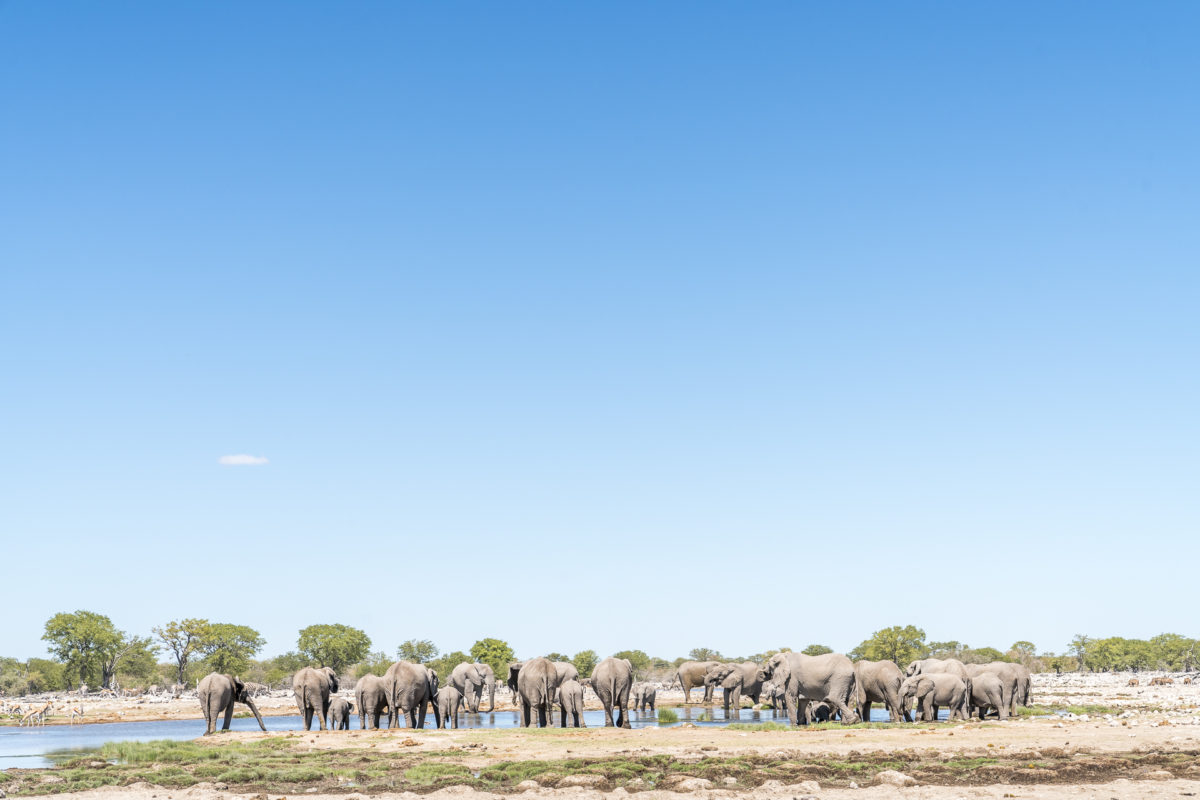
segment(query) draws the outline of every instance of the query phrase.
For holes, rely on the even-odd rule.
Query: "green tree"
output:
[[[470,650],[471,661],[487,664],[493,668],[499,682],[503,683],[508,677],[508,664],[515,660],[515,653],[507,642],[494,638],[485,638],[474,643]]]
[[[1156,667],[1170,671],[1192,671],[1195,664],[1195,654],[1196,641],[1175,633],[1162,633],[1151,638],[1149,642],[1152,649]]]
[[[834,652],[832,648],[819,644],[810,644],[800,652],[803,654],[810,656],[816,656]]]
[[[925,641],[925,631],[909,624],[908,626],[894,626],[877,631],[871,637],[860,644],[850,655],[852,659],[891,660],[904,670],[911,661],[925,657],[928,650]]]
[[[212,671],[225,674],[240,674],[248,669],[251,658],[259,652],[265,643],[259,632],[250,627],[226,623],[211,623],[201,649],[205,654],[205,666]]]
[[[411,639],[400,644],[397,650],[398,659],[415,663],[425,664],[438,656],[439,650],[432,641]]]
[[[719,651],[708,648],[698,647],[689,651],[688,658],[695,661],[725,661],[724,657]]]
[[[635,675],[641,675],[652,666],[652,659],[644,652],[640,650],[625,650],[613,654],[614,657],[621,658],[629,660],[634,669]]]
[[[550,652],[544,657],[553,662],[562,661],[567,662],[571,660],[568,655],[557,652]]]
[[[172,621],[163,626],[152,628],[152,632],[164,643],[177,662],[177,682],[182,685],[186,683],[186,672],[189,661],[193,654],[199,651],[209,628],[209,620],[188,618],[178,621]]]
[[[1085,668],[1091,668],[1088,662],[1088,651],[1093,640],[1087,636],[1082,634],[1078,634],[1070,641],[1069,648],[1071,652],[1075,657],[1081,671]]]
[[[428,662],[427,665],[437,673],[440,681],[444,683],[449,677],[454,668],[461,663],[472,663],[472,658],[467,654],[460,651],[455,651]],[[503,678],[507,678],[507,670],[506,668]]]
[[[361,678],[368,674],[382,676],[394,661],[389,655],[381,650],[373,653],[369,653],[355,665],[352,671],[355,678]],[[434,662],[430,662],[431,667]]]
[[[952,658],[960,658],[963,652],[971,648],[967,645],[955,640],[930,642],[927,648],[927,657],[943,659]]]
[[[365,632],[359,629],[341,624],[315,624],[300,630],[297,645],[298,652],[322,667],[330,667],[339,675],[350,665],[356,663],[366,656],[370,649],[371,641]]]
[[[581,678],[589,677],[599,661],[598,654],[593,650],[588,649],[577,653],[570,661],[577,669]]]
[[[260,664],[262,672],[261,681],[270,686],[290,685],[290,677],[309,664],[310,659],[295,651],[290,651],[262,662]]]
[[[46,622],[43,640],[50,642],[49,651],[66,665],[65,676],[66,681],[80,680],[94,684],[98,681],[103,688],[110,688],[113,677],[124,659],[136,655],[150,647],[150,639],[128,635],[116,629],[109,617],[89,611],[80,610],[73,613],[59,613]]]
[[[986,664],[995,661],[1009,661],[1010,659],[996,648],[988,647],[980,648],[968,648],[963,650],[960,654],[960,658],[964,663],[977,664]]]

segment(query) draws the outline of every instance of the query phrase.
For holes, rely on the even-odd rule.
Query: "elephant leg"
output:
[[[865,722],[870,720],[872,701],[867,698],[857,712],[860,720]]]

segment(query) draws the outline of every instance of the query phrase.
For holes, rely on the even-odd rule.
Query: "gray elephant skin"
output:
[[[447,727],[458,728],[458,715],[464,700],[462,693],[455,687],[449,684],[438,689],[436,700],[439,713],[438,727],[443,728]]]
[[[380,728],[380,718],[385,712],[390,714],[390,708],[388,704],[387,689],[382,677],[374,675],[364,675],[355,685],[355,702],[358,712],[360,724],[360,728],[365,729],[369,727],[376,729]]]
[[[1002,702],[1006,710],[1002,717],[1016,715],[1016,708],[1021,691],[1021,673],[1019,669],[1019,665],[1007,662],[992,662],[987,664],[967,664],[966,668],[972,680],[972,684],[986,675],[993,675],[999,680],[1002,697]],[[972,698],[976,695],[972,691]],[[999,706],[996,711],[999,715]]]
[[[266,730],[262,717],[249,694],[245,684],[240,678],[214,672],[204,677],[198,684],[197,694],[206,722],[205,736],[215,733],[217,718],[224,713],[223,730],[228,730],[231,723],[235,703],[240,702],[248,706],[254,715],[261,729]]]
[[[515,686],[515,694],[520,710],[521,727],[529,727],[533,721],[533,711],[537,711],[537,727],[546,727],[551,718],[556,689],[558,688],[558,672],[553,662],[543,657],[539,657],[516,663],[510,665],[509,686]]]
[[[915,699],[922,721],[935,722],[940,707],[944,706],[950,709],[949,720],[961,719],[966,720],[969,712],[970,690],[964,680],[957,675],[945,672],[927,673],[923,672],[905,679],[901,686],[901,702],[907,706],[910,699]]]
[[[790,724],[797,725],[803,718],[807,723],[807,703],[826,702],[839,713],[844,724],[858,722],[858,714],[850,707],[857,702],[857,679],[853,664],[845,655],[834,653],[812,656],[791,652],[785,652],[774,655],[759,670],[758,679],[761,683],[770,680],[783,687],[786,707]]]
[[[422,665],[406,661],[398,661],[390,666],[383,677],[389,709],[388,729],[401,727],[400,715],[403,714],[409,728],[423,728],[427,711],[427,705],[434,702],[438,690],[436,676],[430,670]],[[440,717],[436,704],[434,704],[435,723],[440,725],[439,721]]]
[[[853,664],[856,673],[857,691],[856,710],[861,720],[870,721],[871,705],[876,702],[881,703],[887,708],[891,722],[913,721],[907,709],[900,701],[900,688],[905,678],[899,667],[890,660],[877,661],[861,660]]]
[[[944,659],[928,658],[911,662],[906,670],[906,676],[910,677],[925,674],[950,674],[959,677],[964,683],[966,689],[962,708],[957,710],[960,718],[968,718],[971,693],[971,673],[963,662],[957,659]]]
[[[973,710],[977,710],[980,719],[984,719],[989,709],[994,709],[1000,719],[1009,719],[1009,711],[1010,693],[1005,691],[1005,681],[997,674],[986,671],[980,671],[972,677],[970,704]]]
[[[312,720],[315,714],[321,730],[326,730],[326,723],[331,695],[338,691],[338,680],[335,671],[328,667],[317,668],[305,667],[294,675],[292,685],[296,703],[304,722],[304,727],[306,731],[311,729]]]
[[[350,718],[353,706],[349,701],[341,697],[334,697],[330,699],[329,708],[329,725],[332,730],[348,730],[350,726]]]
[[[630,699],[631,708],[637,711],[646,711],[647,709],[653,713],[656,709],[656,688],[653,684],[646,682],[635,682],[631,688]]]
[[[567,728],[569,719],[572,727],[586,727],[583,721],[584,701],[584,694],[582,685],[576,680],[568,679],[559,686],[557,691],[558,703],[560,711],[561,727]]]
[[[690,703],[690,690],[695,687],[704,687],[703,704],[711,704],[713,697],[709,687],[705,685],[704,678],[709,669],[722,663],[715,661],[685,661],[679,665],[675,673],[671,686],[678,682],[683,689],[685,696],[684,700],[685,704]]]
[[[605,710],[605,727],[614,727],[630,728],[629,711],[629,696],[633,681],[633,669],[630,660],[608,657],[600,662],[595,668],[591,677],[591,686],[598,696]],[[614,708],[617,712],[614,723]]]
[[[448,679],[447,685],[452,686],[463,696],[467,710],[473,713],[479,713],[482,693],[486,689],[489,695],[489,713],[495,710],[496,679],[494,671],[490,665],[477,662],[462,662],[455,667]]]
[[[758,677],[759,665],[752,661],[739,663],[722,663],[710,668],[704,677],[705,696],[712,697],[716,687],[720,686],[723,690],[723,707],[727,713],[732,705],[735,711],[739,710],[741,696],[746,694],[756,705],[761,697],[763,683]]]

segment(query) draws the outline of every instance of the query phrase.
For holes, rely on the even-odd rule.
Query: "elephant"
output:
[[[809,724],[833,721],[836,713],[834,709],[829,703],[822,701],[823,702],[808,703],[805,711],[806,723]]]
[[[568,680],[579,680],[579,674],[578,670],[572,663],[563,661],[555,661],[554,664],[558,677],[558,684],[560,685]]]
[[[353,709],[352,703],[341,697],[334,697],[330,699],[329,710],[329,724],[331,729],[336,730],[349,730],[350,716]]]
[[[873,661],[861,660],[854,663],[857,685],[856,710],[861,720],[870,722],[871,703],[878,702],[884,704],[888,711],[891,722],[912,721],[912,717],[905,706],[900,702],[899,691],[905,677],[897,665],[892,660]]]
[[[857,680],[853,664],[845,655],[834,653],[812,656],[791,652],[783,652],[771,657],[758,671],[757,678],[760,682],[771,680],[784,687],[784,698],[790,724],[799,725],[801,716],[807,718],[807,703],[826,701],[839,713],[844,724],[858,722],[858,714],[849,707],[857,699]]]
[[[984,670],[974,675],[972,679],[970,704],[973,709],[978,709],[979,718],[984,719],[989,709],[994,708],[1001,720],[1009,719],[1009,705],[1011,701],[1011,692],[1005,690],[1005,680],[995,673]]]
[[[778,716],[778,712],[786,709],[786,700],[784,694],[784,686],[773,681],[767,681],[762,684],[762,695],[771,706],[773,711],[773,716]]]
[[[685,661],[679,665],[670,686],[673,687],[676,682],[680,683],[685,695],[684,701],[686,705],[690,703],[690,692],[693,687],[704,686],[703,704],[711,704],[713,697],[710,687],[705,685],[704,678],[709,669],[722,663],[717,661]]]
[[[1029,669],[1021,664],[1014,664],[1018,674],[1018,682],[1017,695],[1015,699],[1018,704],[1027,707],[1031,706],[1031,691],[1032,677]]]
[[[739,663],[724,663],[711,668],[705,673],[705,695],[711,697],[717,685],[723,686],[724,708],[728,713],[731,701],[735,711],[740,707],[740,699],[742,695],[749,697],[754,704],[758,703],[762,693],[762,683],[757,676],[759,665],[752,661]]]
[[[422,665],[406,661],[398,661],[391,665],[386,672],[383,679],[387,694],[389,710],[388,729],[401,727],[400,715],[404,714],[409,728],[423,728],[427,709],[426,704],[433,703],[438,690],[436,674]],[[440,712],[434,702],[435,726],[440,727]]]
[[[656,688],[653,684],[646,682],[635,682],[631,688],[630,699],[631,707],[637,711],[645,711],[648,707],[651,712],[656,711]]]
[[[614,727],[613,709],[617,709],[615,727],[631,728],[629,717],[629,699],[630,689],[633,683],[633,668],[630,660],[608,657],[601,661],[592,672],[592,687],[600,699],[605,711],[605,727]]]
[[[1016,714],[1016,708],[1021,689],[1021,674],[1017,665],[1009,662],[1002,662],[994,661],[987,664],[970,664],[965,666],[973,682],[988,674],[994,675],[999,679],[1003,705],[1006,709],[1005,713],[1001,714],[997,705],[997,712],[1003,719]]]
[[[911,662],[906,671],[906,676],[911,677],[916,675],[942,673],[956,675],[964,682],[966,691],[964,696],[963,707],[959,710],[961,718],[966,719],[969,715],[969,709],[971,693],[971,674],[964,663],[957,659],[942,659],[928,658]]]
[[[705,694],[715,692],[715,687],[720,686],[723,690],[723,708],[727,715],[729,714],[731,703],[735,713],[739,713],[741,696],[744,678],[744,674],[738,664],[727,663],[718,665],[709,669],[705,676]]]
[[[538,727],[546,727],[552,715],[552,708],[558,683],[558,673],[554,663],[545,658],[537,657],[524,662],[516,662],[510,665],[509,684],[516,687],[516,694],[519,698],[520,720],[522,727],[529,727],[533,721],[533,709],[537,711]]]
[[[355,705],[358,711],[361,729],[365,729],[369,726],[378,730],[381,716],[386,710],[390,714],[390,707],[388,701],[387,689],[382,677],[368,674],[360,678],[355,687]]]
[[[305,731],[310,730],[314,715],[316,714],[321,731],[325,730],[331,695],[338,691],[338,679],[335,671],[328,667],[317,668],[305,667],[293,676],[292,686],[297,705],[303,718]]]
[[[225,716],[222,730],[228,730],[231,723],[235,703],[240,702],[248,706],[254,715],[261,729],[266,730],[262,717],[246,689],[246,685],[240,678],[213,672],[201,679],[197,687],[197,694],[206,722],[205,736],[215,733],[217,719],[223,712]]]
[[[495,710],[496,677],[493,668],[489,665],[479,662],[464,662],[457,665],[452,672],[448,680],[448,685],[453,686],[462,694],[468,711],[475,713],[479,712],[480,702],[484,689],[488,689],[489,697],[489,713]]]
[[[901,686],[900,693],[901,702],[907,707],[909,700],[915,698],[916,703],[920,705],[920,718],[924,721],[936,721],[938,712],[940,706],[947,706],[950,710],[949,720],[959,719],[966,720],[970,699],[968,693],[969,689],[965,681],[959,676],[946,672],[927,673],[923,672],[905,679]]]
[[[517,680],[520,672],[525,662],[521,661],[513,661],[508,666],[508,674],[506,680],[506,684],[512,695],[512,701],[515,707],[519,705]]]
[[[573,727],[587,727],[583,721],[584,701],[584,695],[583,688],[579,682],[572,678],[559,685],[557,693],[561,720],[561,727],[567,728],[569,716]]]
[[[462,693],[450,683],[438,690],[436,698],[439,715],[438,727],[443,728],[447,727],[458,728],[458,715],[464,700]]]

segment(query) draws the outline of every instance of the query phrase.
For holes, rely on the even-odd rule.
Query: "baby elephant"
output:
[[[910,698],[914,698],[920,709],[920,717],[922,721],[936,721],[939,707],[948,706],[950,710],[949,720],[960,719],[966,721],[965,709],[967,688],[964,681],[956,675],[945,673],[916,674],[902,682],[900,693],[901,705],[907,709]]]
[[[452,686],[447,685],[439,688],[436,697],[436,701],[440,718],[440,725],[443,729],[447,726],[458,729],[458,715],[464,701],[463,695]]]
[[[577,680],[567,680],[560,685],[557,695],[560,710],[561,724],[563,728],[568,727],[568,715],[572,720],[574,728],[587,727],[583,722],[584,699],[583,688]]]
[[[644,711],[648,708],[651,712],[655,712],[656,698],[656,689],[654,685],[646,682],[637,682],[631,687],[630,702],[630,708],[636,711]]]
[[[334,730],[349,730],[350,715],[353,710],[353,704],[341,697],[335,696],[330,699],[329,712],[329,721],[330,727]]]
[[[995,709],[1000,719],[1009,719],[1009,704],[1003,701],[1002,683],[998,675],[991,673],[981,673],[972,677],[971,692],[971,705],[978,710],[979,718],[983,720],[990,709]]]

